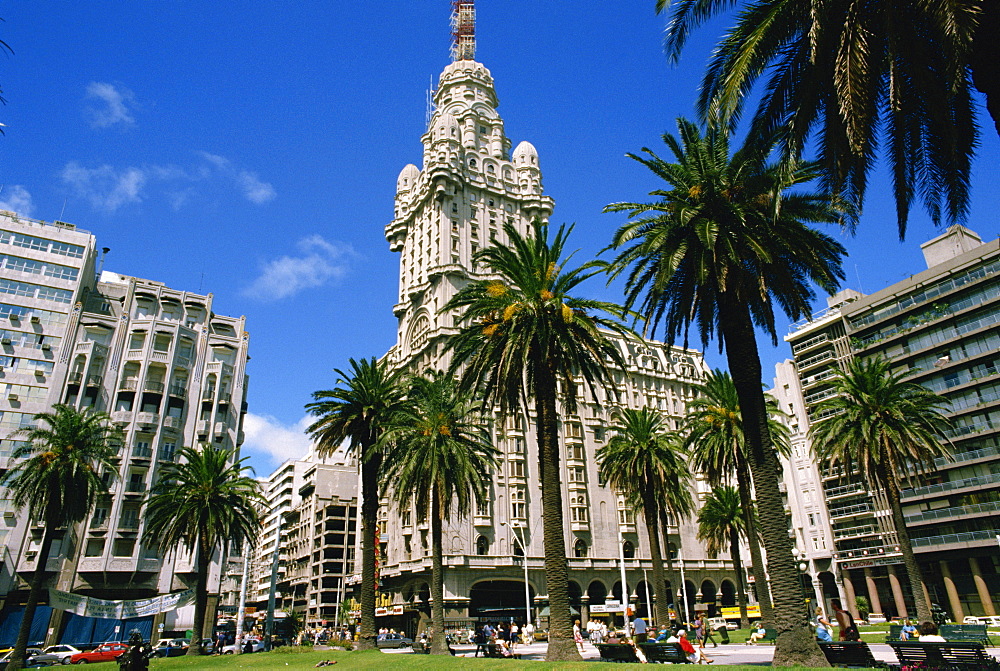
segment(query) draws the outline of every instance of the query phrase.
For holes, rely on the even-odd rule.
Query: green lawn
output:
[[[290,669],[312,669],[321,659],[337,660],[336,669],[369,669],[383,671],[389,666],[394,671],[403,671],[411,669],[498,669],[526,669],[530,671],[556,670],[565,671],[626,671],[630,669],[651,668],[647,665],[590,662],[574,662],[554,663],[506,659],[502,660],[475,658],[438,657],[418,654],[388,654],[376,651],[364,652],[347,652],[317,651],[291,648],[273,652],[248,655],[191,658],[183,657],[152,660],[151,668],[161,671],[173,669],[259,669],[263,670]],[[724,668],[745,671],[759,670],[761,666],[747,666],[739,665]],[[686,668],[692,665],[671,665],[671,668]]]

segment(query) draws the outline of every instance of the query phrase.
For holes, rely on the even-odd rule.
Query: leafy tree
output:
[[[6,669],[22,669],[31,625],[45,580],[46,567],[54,538],[60,534],[66,539],[72,526],[87,518],[99,498],[108,493],[107,485],[101,481],[101,472],[114,473],[118,470],[111,461],[124,439],[121,430],[111,423],[108,414],[101,412],[81,411],[62,404],[53,406],[52,411],[34,415],[35,427],[20,429],[9,437],[25,441],[10,455],[15,466],[3,476],[3,485],[8,488],[13,504],[18,511],[27,508],[30,519],[43,523],[42,541],[36,560],[36,567],[29,582],[29,592],[13,653]]]
[[[383,451],[375,448],[381,436],[393,416],[405,408],[404,391],[401,372],[391,370],[387,362],[373,359],[349,360],[350,368],[347,372],[336,369],[338,388],[313,392],[313,402],[305,408],[318,419],[307,428],[307,433],[315,440],[318,454],[328,457],[344,445],[358,457],[362,479],[361,506],[362,539],[361,552],[361,623],[358,649],[376,649],[375,606],[375,530],[378,523],[379,493],[379,477],[383,462]]]
[[[951,424],[942,412],[948,407],[947,399],[917,384],[904,381],[905,372],[893,372],[887,358],[851,359],[846,371],[838,371],[832,382],[836,395],[817,404],[815,413],[824,418],[813,424],[810,430],[813,448],[819,459],[842,465],[849,472],[857,470],[873,489],[883,492],[888,500],[897,537],[911,587],[918,617],[921,621],[932,620],[931,608],[923,593],[921,571],[914,554],[900,504],[900,489],[918,469],[934,470],[934,459],[950,455],[944,432]]]
[[[758,531],[755,522],[754,505],[751,494],[752,481],[745,450],[738,396],[731,376],[726,371],[716,370],[708,375],[704,383],[696,387],[696,395],[688,404],[688,412],[683,428],[686,435],[685,445],[692,451],[693,467],[705,474],[709,484],[714,487],[725,485],[735,479],[745,520],[745,528],[754,531],[747,536],[754,574],[757,578],[758,594],[764,618],[770,618],[770,597],[765,568],[760,551]],[[781,414],[773,398],[768,397],[769,431],[780,454],[790,454],[789,433],[787,427],[775,418]],[[741,623],[748,627],[750,622],[742,622],[747,613],[741,609]]]
[[[826,187],[861,206],[870,173],[881,151],[891,168],[900,238],[905,234],[909,208],[919,193],[933,219],[962,220],[968,213],[970,168],[979,133],[972,88],[976,86],[984,94],[995,125],[1000,133],[1000,4],[992,0],[957,0],[953,2],[928,2],[924,0],[873,0],[866,2],[839,0],[757,0],[740,3],[735,0],[656,0],[657,12],[671,7],[665,47],[670,57],[677,59],[692,30],[711,17],[741,4],[736,23],[718,43],[702,84],[698,108],[705,118],[735,124],[759,80],[767,78],[748,133],[767,137],[777,128],[785,133],[783,149],[787,156],[799,156],[813,131]]]
[[[656,599],[655,604],[655,621],[660,624],[669,623],[670,590],[666,588],[663,557],[661,546],[660,510],[670,501],[684,500],[672,491],[674,487],[682,489],[690,500],[689,480],[690,472],[682,455],[678,453],[675,440],[667,432],[667,428],[661,414],[650,408],[644,407],[639,409],[623,408],[615,412],[616,423],[610,429],[615,433],[596,454],[602,479],[628,499],[637,500],[646,522]]]
[[[740,495],[736,488],[729,486],[716,487],[706,500],[698,515],[698,527],[697,538],[705,543],[708,554],[713,557],[728,549],[733,562],[739,587],[738,598],[742,621],[746,616],[746,594],[744,588],[744,575],[739,546],[741,536],[749,540],[754,528],[747,525],[747,517],[743,508]]]
[[[473,256],[475,263],[483,265],[496,279],[473,281],[461,289],[443,309],[464,311],[456,320],[461,329],[448,344],[453,353],[452,371],[464,368],[463,387],[478,390],[484,400],[506,417],[530,401],[535,405],[542,499],[546,585],[550,602],[549,660],[579,659],[571,628],[561,486],[558,401],[561,395],[567,412],[575,412],[579,378],[590,387],[610,381],[609,362],[624,367],[624,359],[604,329],[626,333],[621,324],[600,314],[621,317],[621,309],[614,304],[571,296],[581,283],[598,272],[591,264],[567,270],[564,248],[571,229],[562,225],[550,240],[547,224],[536,221],[528,235],[522,235],[512,224],[503,226],[507,244],[496,240]]]
[[[652,191],[653,202],[611,204],[604,211],[629,213],[630,220],[613,235],[611,247],[620,251],[608,267],[612,277],[626,272],[626,307],[636,306],[654,330],[662,323],[668,341],[687,335],[693,323],[704,345],[714,335],[724,349],[739,401],[747,459],[754,484],[771,578],[775,628],[779,631],[774,664],[824,664],[824,659],[801,612],[802,593],[792,554],[778,481],[779,466],[769,428],[755,324],[776,340],[774,305],[780,306],[792,319],[811,314],[812,281],[832,292],[841,276],[842,245],[805,224],[837,222],[845,208],[826,194],[809,192],[800,188],[818,175],[815,164],[790,165],[767,162],[766,143],[757,137],[730,156],[726,130],[717,127],[702,134],[692,122],[679,119],[680,139],[668,134],[663,138],[675,160],[671,163],[645,148],[646,158],[629,154],[666,183]]]
[[[261,524],[260,509],[266,502],[255,479],[246,475],[251,468],[243,465],[247,457],[237,459],[235,451],[206,444],[199,449],[183,447],[177,451],[178,462],[165,464],[160,471],[160,479],[144,503],[145,528],[144,540],[165,548],[183,547],[195,555],[195,610],[191,644],[186,655],[200,655],[204,652],[201,643],[205,633],[206,619],[213,615],[207,612],[209,570],[212,557],[226,543],[244,543],[247,551],[255,545]]]
[[[432,578],[431,582],[432,620],[431,654],[449,655],[444,628],[442,521],[454,515],[465,516],[471,512],[473,504],[484,499],[498,453],[491,443],[489,432],[481,413],[481,406],[467,394],[458,390],[453,377],[441,372],[435,372],[426,377],[412,378],[408,395],[409,406],[395,415],[383,436],[387,449],[383,478],[383,483],[392,483],[394,499],[401,509],[415,506],[417,518],[430,521],[432,560]]]

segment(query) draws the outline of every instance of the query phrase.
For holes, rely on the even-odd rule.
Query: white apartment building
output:
[[[155,485],[164,464],[174,461],[177,448],[207,443],[236,450],[243,443],[242,420],[245,411],[249,336],[243,319],[214,314],[211,296],[172,289],[159,282],[104,272],[94,277],[94,238],[64,225],[52,226],[4,214],[0,227],[12,246],[2,272],[2,286],[13,287],[7,311],[20,311],[24,318],[12,319],[10,355],[3,378],[9,385],[3,417],[24,427],[35,413],[58,403],[108,412],[125,433],[116,473],[104,473],[111,494],[97,505],[91,516],[53,547],[47,569],[56,572],[50,586],[99,599],[139,599],[180,591],[193,585],[194,568],[191,556],[144,541],[141,503]],[[46,642],[98,643],[108,638],[107,623],[43,606],[34,621],[49,620],[42,628]],[[20,579],[35,570],[42,529],[21,518],[8,533],[5,550]],[[150,636],[189,629],[193,623],[193,606],[126,624]],[[13,252],[33,236],[31,261],[41,264],[47,287],[21,279],[26,263]],[[26,593],[23,578],[9,583],[2,619],[17,618]],[[218,590],[220,567],[243,563],[227,551],[213,561],[209,591]],[[76,273],[56,265],[67,249],[77,254]],[[47,385],[45,398],[29,384],[33,378]],[[38,357],[30,340],[40,343]]]

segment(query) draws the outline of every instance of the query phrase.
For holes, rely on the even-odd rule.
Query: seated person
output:
[[[695,648],[687,638],[686,631],[682,629],[676,633],[679,638],[678,643],[687,657],[688,661],[694,664],[706,663],[710,664],[715,661],[707,657],[701,648]]]
[[[752,632],[749,639],[749,643],[752,645],[756,645],[758,641],[765,637],[766,633],[765,629],[759,621],[755,628]]]
[[[946,639],[938,633],[938,626],[932,621],[925,621],[920,624],[919,630],[920,634],[918,640],[920,642],[946,642]]]
[[[908,620],[904,620],[902,628],[900,632],[900,641],[906,641],[918,635],[916,626],[914,625]]]
[[[671,633],[669,629],[665,626],[662,626],[654,640],[658,643],[664,642],[670,637]]]

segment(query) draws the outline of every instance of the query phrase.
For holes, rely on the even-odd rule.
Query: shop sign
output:
[[[902,563],[902,557],[898,555],[894,556],[886,556],[876,557],[854,561],[840,561],[839,563],[842,568],[846,569],[869,568],[888,565],[898,564]]]

